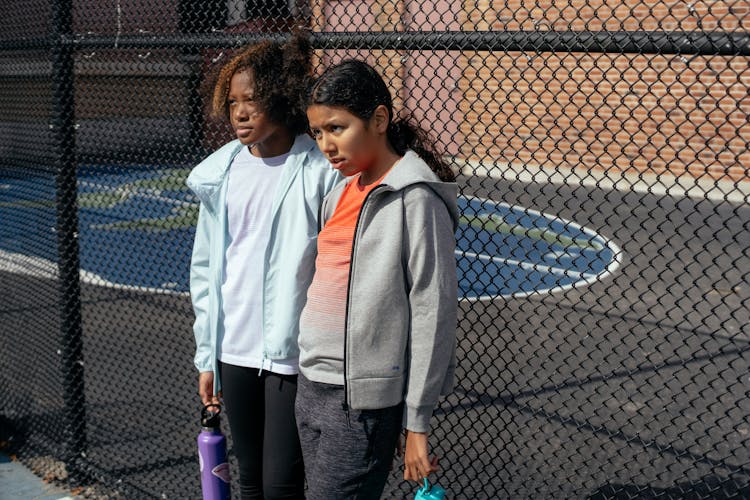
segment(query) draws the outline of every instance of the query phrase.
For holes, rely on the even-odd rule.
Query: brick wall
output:
[[[466,53],[460,86],[463,97],[460,106],[463,116],[460,128],[464,138],[461,149],[464,157],[484,162],[519,162],[528,167],[598,169],[719,177],[745,178],[750,164],[750,127],[748,123],[750,70],[748,57],[697,57],[693,56],[565,53]],[[532,4],[521,1],[497,2],[466,0],[464,29],[567,29],[678,29],[693,30],[700,23],[704,29],[747,30],[750,23],[744,16],[748,5],[731,6],[724,2],[702,2],[691,12],[683,2],[614,2],[576,0],[571,2],[537,1]]]
[[[584,30],[625,30],[629,31],[648,30],[698,30],[747,31],[750,26],[750,19],[746,16],[750,11],[750,3],[743,1],[722,1],[718,0],[690,1],[668,0],[664,1],[646,0],[518,0],[493,1],[488,0],[463,0],[466,16],[464,28],[468,30],[531,30],[538,28],[579,31]]]
[[[519,160],[552,168],[556,166],[663,172],[719,175],[744,176],[750,164],[747,145],[750,140],[748,84],[750,74],[747,58],[704,57],[688,59],[666,56],[559,54],[535,55],[515,53],[488,56],[480,53],[468,56],[461,87],[464,97],[460,105],[465,117],[460,126],[465,139],[462,149],[465,155],[477,159]]]
[[[457,88],[461,73],[457,51],[448,55],[442,51],[351,50],[347,51],[318,51],[315,67],[321,69],[348,57],[365,59],[380,72],[390,87],[394,98],[394,108],[397,113],[405,107],[438,139],[441,148],[450,154],[458,154],[459,141],[457,140],[459,117]],[[461,5],[449,0],[371,0],[356,2],[349,0],[313,0],[311,4],[312,16],[312,27],[314,31],[390,31],[419,30],[426,26],[434,30],[460,30]]]
[[[355,32],[360,31],[402,31],[404,27],[402,20],[404,5],[403,0],[369,0],[352,2],[351,0],[311,0],[311,27],[313,31]],[[395,109],[400,109],[403,104],[404,80],[404,67],[402,62],[403,52],[388,50],[374,50],[370,51],[350,50],[343,51],[331,50],[327,51],[317,50],[314,65],[320,72],[324,68],[348,58],[364,59],[378,70],[392,89]]]
[[[397,104],[404,102],[433,133],[448,153],[489,164],[518,163],[527,169],[544,168],[605,169],[609,171],[684,174],[742,179],[750,168],[748,113],[750,109],[750,58],[740,57],[565,53],[440,52],[350,51],[346,56],[364,57],[379,68],[397,94]],[[750,3],[709,0],[701,2],[610,0],[505,0],[465,0],[458,2],[402,0],[371,0],[357,3],[344,0],[312,0],[314,31],[416,30],[630,30],[693,30],[750,31]],[[332,51],[320,61],[325,66],[344,56]]]
[[[435,51],[424,50],[407,52],[404,64],[404,86],[405,104],[419,123],[429,129],[438,143],[438,149],[457,156],[462,139],[458,126],[462,121],[462,113],[459,108],[460,97],[459,82],[462,76],[461,52],[455,51]],[[408,31],[418,31],[424,27],[438,31],[460,31],[462,11],[460,2],[448,0],[423,0],[406,2],[404,17],[404,23]]]

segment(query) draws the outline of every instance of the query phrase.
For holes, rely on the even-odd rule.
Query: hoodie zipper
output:
[[[381,188],[382,184],[372,189],[366,196],[362,203],[355,225],[350,258],[345,316],[344,341],[343,373],[344,379],[344,400],[342,403],[342,408],[346,415],[347,425],[350,429],[351,427],[349,401],[347,369],[348,365],[347,361],[348,343],[348,321],[349,317],[352,289],[352,277],[354,265],[354,258],[358,231],[360,227],[360,223],[370,197]]]

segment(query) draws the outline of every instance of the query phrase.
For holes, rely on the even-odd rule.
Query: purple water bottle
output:
[[[221,407],[217,404],[210,404],[203,407],[201,413],[201,431],[197,438],[203,498],[205,500],[228,500],[230,496],[230,474],[227,453],[226,438],[220,430],[220,419]]]

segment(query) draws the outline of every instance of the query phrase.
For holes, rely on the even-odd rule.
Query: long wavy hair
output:
[[[361,60],[348,60],[327,69],[312,85],[307,102],[307,106],[314,105],[334,106],[343,108],[364,121],[368,121],[378,106],[383,105],[388,109],[389,123],[387,130],[387,138],[390,145],[401,156],[409,149],[415,151],[443,181],[455,181],[455,176],[449,166],[435,150],[434,142],[426,131],[414,123],[410,115],[405,113],[398,117],[394,117],[392,99],[390,92],[384,81],[374,68]]]

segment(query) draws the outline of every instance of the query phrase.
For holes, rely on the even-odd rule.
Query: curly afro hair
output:
[[[254,96],[259,105],[273,122],[286,127],[292,134],[297,135],[307,131],[308,125],[305,109],[305,98],[312,76],[312,48],[308,38],[303,32],[296,32],[284,44],[276,41],[263,41],[244,48],[221,68],[213,91],[212,104],[212,114],[229,118],[228,96],[231,79],[237,73],[250,70],[254,83]]]

